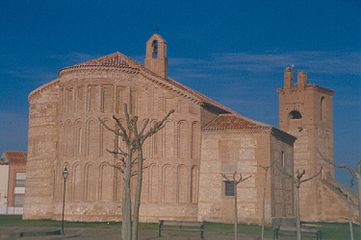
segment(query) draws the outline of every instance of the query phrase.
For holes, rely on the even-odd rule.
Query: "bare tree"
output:
[[[301,233],[300,214],[300,188],[303,183],[310,181],[318,176],[322,173],[322,167],[320,168],[318,172],[310,177],[303,179],[304,175],[305,177],[306,172],[304,169],[301,171],[298,169],[295,176],[292,175],[287,173],[284,169],[281,169],[276,165],[280,172],[291,178],[296,189],[295,197],[296,203],[296,226],[297,236],[297,240],[301,240]]]
[[[241,173],[237,174],[237,172],[236,170],[233,174],[231,179],[226,176],[226,174],[222,174],[222,176],[225,180],[229,182],[233,182],[234,196],[234,234],[235,240],[239,239],[238,238],[238,228],[237,230],[238,224],[238,215],[237,196],[237,188],[238,184],[243,182],[252,176],[249,176],[243,177]]]
[[[264,178],[265,178],[263,189],[263,197],[262,202],[263,206],[262,219],[261,236],[261,240],[264,240],[264,236],[265,222],[265,210],[266,212],[265,202],[266,196],[265,198],[267,186],[267,179],[269,170],[271,167],[272,166],[268,166],[258,165],[258,167],[262,168],[265,172]]]
[[[361,236],[361,159],[358,163],[358,165],[357,169],[355,169],[343,163],[337,164],[335,164],[327,158],[319,151],[318,152],[319,154],[324,161],[329,164],[335,167],[340,169],[344,169],[348,171],[352,178],[351,181],[352,184],[355,178],[357,180],[358,190],[358,200],[359,220],[359,232]],[[340,188],[339,191],[344,194],[345,190],[344,192],[343,189]],[[351,208],[349,204],[349,210],[350,212],[352,208]],[[349,196],[350,198],[352,197],[350,196]],[[350,202],[348,201],[347,201],[348,203]],[[353,226],[351,225],[350,225],[351,227]]]
[[[306,172],[304,169],[300,172],[299,170],[296,171],[296,175],[293,179],[294,183],[296,187],[296,220],[297,236],[297,240],[301,240],[301,234],[300,215],[300,197],[299,193],[301,185],[301,184],[309,181],[315,178],[320,175],[322,171],[322,167],[321,167],[318,172],[314,175],[308,178],[304,179],[302,179]]]
[[[352,219],[352,200],[350,192],[347,191],[345,191],[341,190],[341,191],[344,195],[346,199],[348,207],[348,220],[350,236],[350,240],[354,240],[353,226]],[[354,184],[354,179],[352,178],[350,182],[350,186],[349,187],[351,192],[351,190]]]
[[[127,104],[124,104],[124,108],[125,124],[122,123],[120,118],[113,116],[113,120],[115,121],[116,128],[114,129],[108,126],[103,120],[99,119],[103,126],[114,134],[116,139],[121,139],[117,143],[113,150],[106,150],[113,155],[116,162],[110,165],[120,170],[123,175],[123,184],[122,225],[122,240],[138,240],[139,214],[141,199],[141,195],[143,170],[147,167],[144,165],[143,144],[147,139],[162,129],[165,125],[166,121],[175,110],[171,110],[162,120],[156,122],[153,126],[148,127],[149,119],[145,119],[140,129],[138,129],[138,116],[132,116],[128,113]],[[137,176],[133,211],[132,215],[131,196],[131,176]],[[126,149],[122,148],[121,142],[125,142]]]

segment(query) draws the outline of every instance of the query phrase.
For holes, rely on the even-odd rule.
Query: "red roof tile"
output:
[[[8,161],[26,161],[27,157],[27,152],[19,151],[7,151],[4,153]]]
[[[272,127],[268,125],[257,122],[239,115],[233,114],[220,114],[213,120],[207,124],[203,127],[203,130],[230,130],[249,129],[271,129]]]

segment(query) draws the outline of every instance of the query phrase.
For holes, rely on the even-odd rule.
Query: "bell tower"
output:
[[[334,91],[317,85],[308,83],[307,73],[304,71],[297,72],[297,82],[293,83],[294,73],[294,66],[284,69],[284,84],[283,88],[278,89],[279,99],[279,125],[280,129],[298,138],[294,145],[294,171],[305,169],[306,173],[306,178],[317,173],[322,166],[323,169],[322,176],[304,184],[301,188],[301,217],[305,220],[310,220],[317,219],[321,213],[322,201],[320,186],[320,178],[334,177],[334,168],[327,161],[334,163],[333,150],[333,113],[332,104]]]
[[[168,66],[167,59],[167,42],[158,34],[153,34],[146,44],[146,48],[145,67],[146,68],[158,75],[164,78],[167,78],[167,70]]]

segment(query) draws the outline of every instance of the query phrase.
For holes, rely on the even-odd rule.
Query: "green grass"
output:
[[[19,227],[60,227],[61,222],[60,221],[44,219],[45,220],[23,220],[21,215],[0,215],[0,226]],[[65,221],[66,227],[89,228],[121,228],[121,222],[71,222]],[[140,229],[158,229],[158,223],[145,223],[140,225]]]
[[[60,222],[53,220],[22,220],[22,216],[18,215],[0,215],[0,227],[60,227]],[[322,235],[324,240],[345,240],[349,239],[349,233],[348,224],[344,223],[315,223],[321,226]],[[109,224],[106,222],[66,222],[65,225],[68,228],[74,227],[79,228],[98,228],[119,229],[122,223],[118,222],[109,222]],[[206,222],[205,227],[206,232],[223,233],[233,233],[233,224],[214,223]],[[238,224],[238,229],[239,233],[255,235],[256,236],[260,234],[261,228],[259,225],[249,224],[251,225],[243,224]],[[140,225],[140,229],[149,229],[158,230],[158,223],[145,223]],[[355,239],[361,239],[360,230],[358,225],[354,225],[353,227]],[[272,236],[272,227],[266,227],[265,230],[266,236]]]
[[[349,228],[348,224],[344,223],[345,224],[337,223],[321,223],[322,227],[321,229],[322,233],[323,239],[338,240],[345,240],[350,239]],[[353,224],[353,229],[355,240],[360,240],[361,238],[360,229],[359,225],[358,225]]]
[[[234,225],[232,224],[216,223],[206,222],[205,225],[205,229],[206,231],[217,232],[225,232],[229,233],[234,231]],[[251,234],[255,234],[260,233],[261,229],[261,226],[253,224],[248,224],[250,225],[244,224],[239,224],[238,227],[238,232],[243,233]],[[270,227],[266,227],[265,229],[265,233],[272,234],[272,228]]]
[[[348,223],[324,223],[321,222],[317,223],[310,223],[322,226],[321,227],[322,237],[323,240],[346,240],[350,239],[349,228]],[[233,224],[213,223],[209,223],[207,222],[205,226],[206,232],[234,232]],[[238,224],[238,231],[241,233],[256,235],[260,235],[261,229],[260,225],[254,225]],[[360,228],[359,226],[354,224],[353,226],[354,240],[361,239]],[[273,236],[273,229],[270,227],[265,227],[265,236],[269,237]],[[282,237],[282,231],[281,234]]]

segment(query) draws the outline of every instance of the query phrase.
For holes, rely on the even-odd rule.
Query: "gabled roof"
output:
[[[126,69],[136,72],[143,66],[125,55],[119,52],[114,52],[116,53],[109,54],[105,56],[77,64],[67,67],[63,68],[58,72],[60,76],[61,76],[66,73],[73,70],[85,68],[91,68],[98,67],[113,68]]]
[[[123,54],[117,51],[111,54],[94,59],[81,63],[75,65],[72,67],[77,66],[110,66],[117,67],[125,65],[135,65],[139,67],[141,65],[140,64]]]
[[[23,161],[25,162],[27,158],[27,152],[21,151],[6,151],[1,155],[0,162],[6,164],[10,162],[18,162]]]
[[[92,68],[111,68],[132,70],[133,73],[137,73],[139,72],[149,77],[157,78],[158,82],[162,85],[169,85],[175,89],[175,91],[180,90],[194,97],[202,104],[209,104],[218,108],[225,113],[236,113],[232,109],[228,108],[217,102],[205,96],[197,91],[185,86],[174,80],[169,78],[165,79],[158,75],[147,69],[141,64],[137,62],[129,57],[119,52],[116,52],[99,58],[93,59],[88,61],[64,68],[59,71],[60,76],[70,71]]]
[[[213,120],[204,126],[203,130],[239,129],[272,129],[272,126],[261,123],[245,117],[233,110],[229,108],[186,86],[170,78],[164,78],[147,69],[141,64],[127,56],[119,52],[116,52],[111,54],[61,69],[58,74],[61,76],[69,72],[84,70],[92,70],[96,69],[107,70],[119,70],[134,74],[140,74],[159,85],[175,92],[198,103],[205,108],[216,110],[219,115]],[[41,87],[31,93],[30,95],[41,90]]]
[[[244,117],[238,114],[220,114],[213,120],[207,124],[203,127],[203,130],[213,131],[214,130],[230,130],[249,129],[263,129],[263,130],[272,128],[272,126],[261,123]]]

